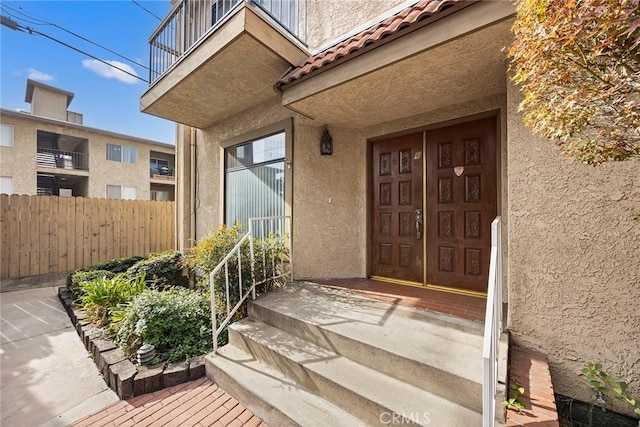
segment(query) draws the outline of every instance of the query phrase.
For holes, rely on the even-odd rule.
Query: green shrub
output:
[[[169,288],[162,291],[148,289],[137,296],[124,308],[117,336],[117,341],[127,356],[133,357],[137,349],[144,343],[155,345],[157,354],[168,353],[170,362],[208,353],[212,348],[211,311],[209,293],[181,288]]]
[[[180,252],[172,250],[160,253],[152,254],[147,258],[141,260],[136,263],[127,270],[126,274],[128,278],[132,279],[139,276],[145,275],[147,283],[159,289],[162,289],[168,286],[179,286],[188,287],[188,278],[183,275],[183,266]]]
[[[71,273],[67,278],[66,284],[70,289],[72,286],[72,277],[74,273],[81,272],[96,271],[94,270],[108,271],[117,274],[126,272],[132,265],[145,258],[141,256],[131,256],[129,257],[119,258],[106,261],[81,268]]]
[[[255,259],[253,275],[251,274],[250,245],[247,240],[241,247],[240,263],[242,267],[242,295],[246,295],[253,283],[254,277],[256,282],[260,283],[256,288],[256,293],[260,295],[283,283],[283,279],[272,279],[284,273],[282,262],[288,262],[288,251],[283,238],[271,236],[264,239],[253,239]],[[241,225],[236,223],[232,227],[222,226],[216,231],[210,232],[185,254],[184,261],[187,267],[207,276],[198,282],[201,287],[209,287],[208,280],[208,275],[229,253],[237,244],[243,236]],[[216,306],[218,326],[226,317],[226,279],[223,271],[216,276],[214,284],[214,292],[216,296]],[[240,300],[238,257],[234,255],[229,259],[228,266],[230,288],[229,293],[229,305],[232,309]],[[240,308],[231,323],[242,318],[246,315],[247,307],[245,302]],[[226,344],[226,330],[218,337],[219,345]]]
[[[94,280],[84,282],[80,283],[81,295],[76,301],[87,313],[89,320],[98,326],[104,326],[108,324],[113,311],[119,305],[127,303],[135,296],[143,291],[145,287],[145,278],[142,276],[132,280],[128,280],[121,276],[117,276],[110,278],[102,276]]]
[[[92,281],[104,277],[110,279],[117,275],[111,271],[107,270],[93,270],[91,271],[75,271],[69,275],[70,280],[67,286],[73,292],[74,296],[78,297],[82,291],[80,286],[83,282],[87,282]]]

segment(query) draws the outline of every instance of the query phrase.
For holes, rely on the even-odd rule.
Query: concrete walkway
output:
[[[3,427],[21,426],[67,426],[118,401],[117,395],[107,387],[81,342],[58,298],[54,288],[35,289],[2,293],[0,297],[1,321],[0,327],[1,397],[0,405],[1,423]]]

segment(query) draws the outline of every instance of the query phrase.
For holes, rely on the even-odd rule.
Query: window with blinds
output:
[[[106,185],[106,198],[113,199],[137,199],[137,188],[133,187],[117,185]]]
[[[225,223],[230,226],[237,221],[246,226],[249,218],[275,216],[284,216],[285,209],[285,133],[282,132],[225,149]]]
[[[6,124],[0,124],[0,146],[7,147],[13,147],[13,126]]]
[[[107,143],[106,146],[106,159],[108,160],[126,163],[137,164],[137,148],[133,147]]]

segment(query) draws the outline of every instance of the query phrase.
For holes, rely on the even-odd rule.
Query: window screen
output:
[[[8,147],[12,147],[13,145],[13,126],[5,124],[0,124],[0,146]]]

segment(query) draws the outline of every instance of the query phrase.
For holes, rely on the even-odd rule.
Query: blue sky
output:
[[[2,25],[0,32],[0,95],[2,108],[12,110],[23,109],[29,111],[30,105],[24,102],[27,77],[76,94],[68,109],[84,114],[84,125],[173,144],[175,139],[175,123],[142,113],[139,108],[139,98],[148,87],[146,83],[119,72],[87,56],[72,50],[44,37],[12,30]],[[51,25],[42,25],[13,11],[9,7],[37,19],[56,24],[110,49],[147,67],[149,60],[148,39],[160,21],[130,0],[94,1],[1,1],[0,3],[2,15],[12,19],[22,26],[30,27],[91,54],[107,62],[116,61],[138,76],[148,80],[148,70],[124,60],[116,55],[75,37]],[[170,0],[135,0],[141,5],[163,19],[171,9]]]

